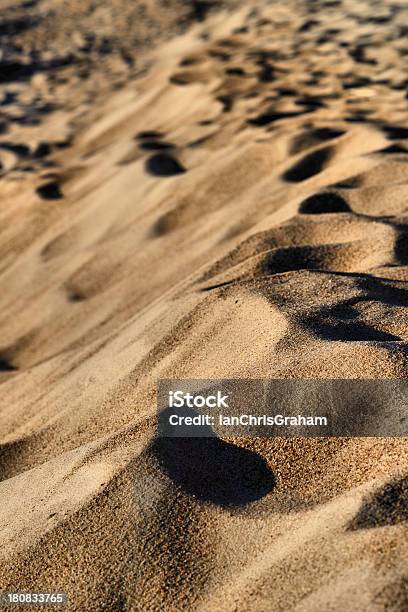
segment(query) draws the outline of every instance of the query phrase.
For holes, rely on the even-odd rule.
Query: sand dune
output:
[[[58,590],[68,593],[67,610],[192,610],[213,611],[404,610],[408,609],[407,536],[407,445],[405,439],[244,439],[167,443],[156,438],[156,382],[161,378],[407,378],[408,340],[408,228],[407,9],[404,2],[337,0],[273,2],[87,2],[43,0],[18,5],[3,0],[0,33],[5,42],[0,61],[0,476],[1,590]],[[257,473],[257,496],[247,483]]]

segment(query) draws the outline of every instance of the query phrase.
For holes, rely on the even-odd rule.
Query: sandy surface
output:
[[[0,477],[0,590],[65,590],[70,611],[253,611],[408,610],[408,511],[407,442],[403,439],[242,439],[205,446],[198,462],[196,449],[166,447],[155,439],[156,383],[159,378],[407,378],[408,348],[408,114],[408,11],[405,1],[377,2],[365,0],[222,3],[33,0],[20,5],[2,0],[0,76]],[[216,502],[212,491],[232,460],[237,467],[237,487],[241,487],[256,455],[267,464],[273,489],[254,503]],[[184,462],[191,456],[203,485],[199,497],[177,480],[168,456]]]

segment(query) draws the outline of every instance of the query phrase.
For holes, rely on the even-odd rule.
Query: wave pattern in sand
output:
[[[407,542],[407,447],[404,439],[249,439],[166,443],[155,438],[155,388],[158,378],[284,377],[407,378],[408,229],[407,10],[404,2],[345,1],[248,3],[216,13],[203,6],[185,17],[182,34],[141,53],[135,70],[131,44],[121,47],[118,35],[105,39],[105,53],[83,37],[88,18],[84,12],[77,51],[50,60],[3,59],[0,209],[0,356],[1,410],[0,481],[1,590],[57,588],[68,593],[68,610],[251,610],[406,610],[408,605]],[[65,37],[59,38],[57,14],[40,2],[37,22],[25,28],[19,13],[4,26],[4,36],[16,35],[31,49],[53,23],[57,45],[72,44],[70,25],[80,9],[70,2]],[[142,22],[158,38],[163,29],[153,17]],[[169,10],[167,39],[181,5],[175,2]],[[102,30],[110,20],[99,10],[96,23]]]

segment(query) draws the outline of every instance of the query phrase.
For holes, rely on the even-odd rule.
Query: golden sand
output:
[[[208,495],[198,495],[178,481],[168,463],[178,449],[160,446],[156,438],[156,383],[159,378],[407,378],[408,332],[408,116],[407,112],[408,12],[405,1],[225,2],[207,12],[200,3],[115,1],[103,3],[45,0],[20,7],[2,0],[6,39],[20,46],[0,58],[0,330],[0,535],[0,590],[61,591],[68,593],[67,611],[105,610],[222,612],[408,610],[408,519],[407,442],[403,439],[241,439],[205,444],[202,454],[187,444],[179,460],[194,460]],[[212,493],[229,457],[238,465],[237,488],[249,469],[254,453],[265,462],[275,485],[262,499],[249,503]],[[32,18],[26,28],[17,20]]]

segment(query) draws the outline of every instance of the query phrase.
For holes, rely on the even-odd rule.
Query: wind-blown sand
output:
[[[171,447],[156,440],[156,382],[161,378],[407,378],[408,344],[408,113],[408,10],[405,2],[317,1],[197,3],[180,1],[136,3],[118,0],[107,3],[42,0],[21,5],[2,1],[0,29],[5,48],[0,61],[0,380],[1,384],[0,509],[0,590],[66,591],[69,610],[257,611],[408,610],[408,455],[406,439],[244,439]],[[252,503],[244,503],[238,494],[259,464],[267,467],[268,492]],[[177,462],[189,462],[201,484],[199,496],[178,476]],[[217,490],[233,465],[234,488]]]

